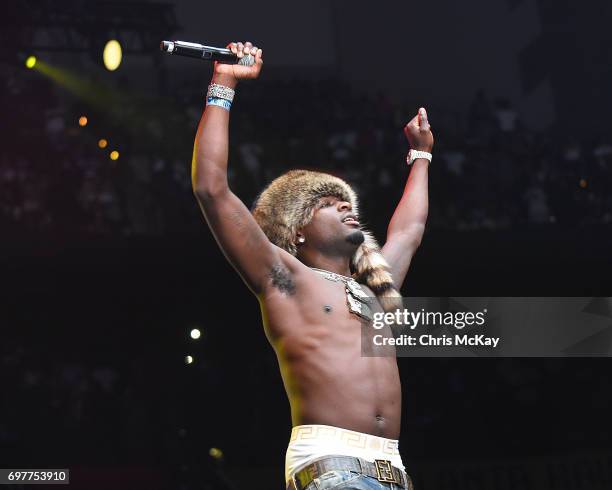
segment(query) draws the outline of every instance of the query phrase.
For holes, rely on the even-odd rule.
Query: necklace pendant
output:
[[[349,311],[353,313],[366,320],[371,321],[372,317],[371,311],[369,305],[357,299],[351,294],[347,293],[347,302],[349,307]]]
[[[356,281],[352,280],[351,281],[347,281],[346,285],[352,294],[360,298],[364,301],[368,302],[370,299],[366,292],[363,289]]]
[[[353,312],[358,314],[361,315],[362,311],[362,306],[361,302],[356,299],[350,294],[347,293],[347,300],[349,307],[349,309]]]

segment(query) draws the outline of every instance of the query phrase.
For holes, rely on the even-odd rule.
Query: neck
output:
[[[350,259],[347,257],[331,257],[319,256],[309,260],[304,258],[303,262],[308,266],[336,273],[344,276],[351,277],[350,266]]]

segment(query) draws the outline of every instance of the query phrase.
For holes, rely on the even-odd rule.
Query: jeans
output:
[[[396,484],[379,482],[376,478],[360,474],[355,472],[342,470],[344,471],[328,471],[312,481],[304,490],[383,490],[400,490],[403,488]]]

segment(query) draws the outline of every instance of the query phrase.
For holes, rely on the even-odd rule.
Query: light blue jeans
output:
[[[385,483],[379,482],[376,478],[360,474],[355,472],[342,470],[344,471],[328,471],[312,481],[304,490],[383,490],[401,490],[402,487],[392,483]]]

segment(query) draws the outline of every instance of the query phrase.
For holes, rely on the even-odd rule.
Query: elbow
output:
[[[198,201],[203,202],[212,200],[226,193],[229,189],[227,179],[219,178],[206,178],[204,179],[201,178],[192,180],[192,189],[194,194]]]
[[[198,201],[203,203],[211,201],[217,199],[229,190],[228,186],[218,185],[193,185],[193,192],[195,196]]]
[[[199,201],[207,201],[225,193],[229,189],[226,170],[218,163],[201,159],[195,159],[192,163],[192,173],[191,175],[192,189],[195,196]]]

